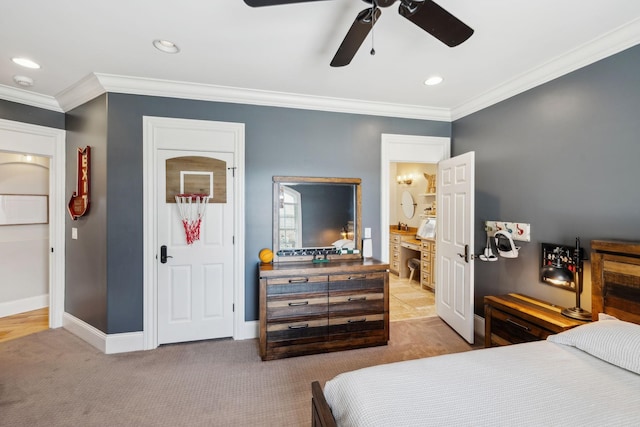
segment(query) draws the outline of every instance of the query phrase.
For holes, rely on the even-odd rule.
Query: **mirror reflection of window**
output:
[[[301,247],[302,237],[302,221],[301,196],[299,192],[289,187],[283,186],[281,187],[279,215],[279,233],[280,249],[286,249],[297,248]]]

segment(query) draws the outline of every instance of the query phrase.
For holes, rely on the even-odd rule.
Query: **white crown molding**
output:
[[[29,91],[4,85],[0,85],[0,99],[50,110],[58,112],[64,112],[55,97],[44,95]]]
[[[381,116],[446,121],[450,120],[449,110],[418,106],[335,98],[260,90],[204,84],[146,78],[142,78],[95,73],[95,75],[107,92],[189,99],[209,101],[315,110]]]
[[[91,74],[58,94],[55,98],[16,88],[0,85],[0,98],[11,101],[60,112],[66,112],[106,92],[245,104],[323,111],[451,122],[490,106],[640,43],[640,18],[623,26],[489,90],[452,109],[387,103],[306,95],[155,79],[132,77],[98,73]]]
[[[547,62],[540,66],[526,72],[484,93],[453,109],[451,113],[451,121],[456,120],[490,106],[540,85],[627,49],[640,43],[640,19],[637,19],[623,26]]]
[[[97,77],[96,74],[90,74],[73,85],[57,94],[56,97],[60,105],[65,112],[69,111],[81,105],[102,94],[106,91]]]

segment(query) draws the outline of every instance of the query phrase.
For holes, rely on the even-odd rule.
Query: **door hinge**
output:
[[[235,169],[236,171],[237,167],[228,167],[227,169],[232,171],[232,177],[235,177]]]
[[[49,248],[51,249],[51,253],[54,253],[54,248],[53,247]]]
[[[232,306],[232,312],[235,312],[235,303],[233,303]]]

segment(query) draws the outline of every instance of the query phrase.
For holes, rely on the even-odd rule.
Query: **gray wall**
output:
[[[104,332],[109,332],[107,325],[107,226],[107,129],[107,96],[102,95],[87,103],[68,112],[66,118],[66,184],[65,197],[68,201],[77,187],[77,158],[78,148],[91,147],[90,170],[90,204],[88,213],[76,220],[72,220],[70,216],[66,214],[66,250],[65,311]],[[78,239],[71,240],[71,228],[77,228]]]
[[[451,123],[234,104],[119,94],[108,94],[107,226],[108,334],[142,330],[143,316],[143,277],[142,157],[143,115],[245,123],[245,204],[246,208],[245,311],[246,320],[257,320],[258,314],[257,254],[262,247],[271,247],[272,233],[272,179],[273,175],[355,177],[362,179],[363,226],[373,228],[373,238],[379,238],[380,210],[380,134],[387,133],[449,137],[451,133]],[[380,256],[378,247],[374,256]]]
[[[59,129],[65,129],[65,114],[49,110],[30,106],[0,99],[0,118],[3,119],[43,126]]]
[[[482,299],[485,295],[521,292],[562,305],[571,306],[575,305],[574,294],[539,283],[538,274],[540,242],[573,244],[578,235],[587,251],[591,239],[640,239],[640,45],[454,122],[452,152],[456,155],[472,150],[476,152],[476,253],[481,253],[486,237],[481,221],[488,220],[518,221],[531,223],[532,242],[524,242],[518,259],[486,263],[476,260],[476,313],[482,314]],[[590,301],[588,293],[582,299]]]

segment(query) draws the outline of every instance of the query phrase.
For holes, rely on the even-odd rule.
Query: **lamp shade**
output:
[[[558,285],[568,284],[574,281],[574,273],[567,268],[563,266],[551,265],[544,266],[541,270],[541,276],[543,281],[549,282]]]

